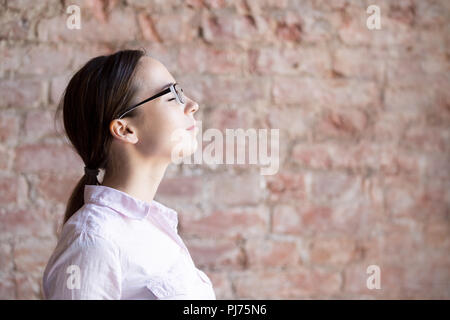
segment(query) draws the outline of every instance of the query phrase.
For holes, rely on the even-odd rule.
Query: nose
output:
[[[199,108],[199,107],[198,103],[191,99],[185,96],[185,97],[187,100],[186,106],[185,109],[185,113],[188,114],[192,113],[194,114]]]

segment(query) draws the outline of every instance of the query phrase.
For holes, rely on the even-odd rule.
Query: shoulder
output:
[[[100,238],[111,241],[114,241],[115,235],[120,234],[121,230],[120,229],[123,224],[123,220],[117,212],[107,207],[90,204],[85,204],[76,212],[68,220],[63,226],[61,232],[63,234],[69,234],[80,237],[88,235],[98,238]]]

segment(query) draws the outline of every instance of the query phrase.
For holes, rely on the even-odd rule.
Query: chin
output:
[[[172,147],[171,158],[171,162],[175,164],[177,164],[181,163],[184,159],[189,157],[193,154],[194,154],[198,147],[198,141],[195,139],[190,139],[189,142],[183,141],[185,142],[181,145],[179,144],[173,148]]]
[[[185,157],[192,156],[190,155],[194,154],[198,147],[198,141],[194,139],[192,143],[188,144],[184,150],[183,151],[183,156]]]

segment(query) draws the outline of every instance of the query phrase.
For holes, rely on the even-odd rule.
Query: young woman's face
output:
[[[174,161],[178,156],[178,160],[194,153],[197,147],[197,143],[196,136],[199,130],[194,118],[194,114],[199,108],[196,102],[189,98],[188,94],[184,94],[185,98],[185,104],[180,104],[177,100],[174,93],[170,92],[141,105],[136,109],[138,116],[134,118],[129,118],[124,117],[122,120],[127,119],[131,125],[135,130],[134,134],[136,135],[135,145],[140,155],[146,157],[158,157]],[[138,89],[133,104],[138,103],[158,93],[167,88],[176,81],[163,64],[156,60],[147,56],[145,56],[140,59],[135,79]],[[194,124],[196,126],[190,129]]]

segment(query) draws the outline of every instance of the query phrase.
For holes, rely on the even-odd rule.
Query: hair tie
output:
[[[95,169],[87,168],[86,166],[84,167],[85,175],[89,176],[91,175],[96,177],[98,175],[99,171],[99,169]]]

